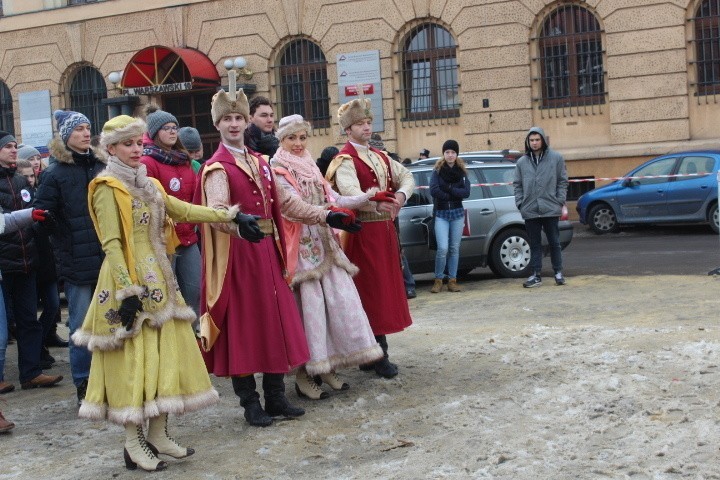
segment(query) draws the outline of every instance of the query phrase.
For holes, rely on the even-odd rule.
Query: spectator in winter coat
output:
[[[103,254],[88,208],[88,183],[105,168],[105,161],[91,146],[90,120],[84,115],[77,112],[57,110],[54,114],[58,132],[48,145],[51,156],[50,165],[42,174],[34,203],[36,208],[50,211],[57,220],[57,226],[49,233],[56,263],[58,279],[64,282],[64,290],[68,305],[68,320],[70,335],[80,327],[90,304],[98,277]],[[70,342],[69,360],[74,384],[77,390],[78,401],[84,398],[90,367],[91,355],[87,349]]]
[[[35,147],[28,145],[19,145],[18,147],[17,160],[26,160],[30,163],[33,170],[37,178],[43,169],[42,157],[39,151]]]
[[[274,112],[271,102],[265,97],[255,96],[249,104],[250,112],[250,122],[245,132],[245,146],[258,153],[272,158],[279,147],[279,141],[275,135]]]
[[[0,235],[0,269],[3,275],[2,287],[6,309],[4,313],[11,312],[15,321],[21,386],[25,389],[50,386],[59,382],[63,377],[42,374],[40,362],[42,339],[42,328],[37,317],[36,272],[37,253],[32,229],[28,227],[13,232]],[[16,171],[17,144],[15,138],[7,132],[0,132],[0,204],[4,214],[27,208],[31,199],[30,186],[26,178]],[[3,315],[5,328],[7,324],[7,315]]]
[[[538,127],[533,127],[528,132],[525,142],[525,154],[516,163],[514,186],[515,202],[525,222],[525,227],[528,233],[531,255],[530,263],[533,274],[522,285],[527,288],[541,286],[542,249],[541,232],[545,231],[550,248],[552,266],[555,273],[554,277],[556,285],[565,285],[565,279],[562,272],[562,255],[559,237],[559,221],[566,198],[568,185],[568,178],[564,159],[559,153],[549,148],[544,131]]]
[[[146,112],[147,131],[143,139],[143,155],[140,160],[146,167],[148,176],[158,179],[168,194],[185,202],[192,202],[196,176],[190,163],[189,155],[178,138],[178,121],[173,115],[153,105],[148,105]],[[201,260],[195,223],[179,223],[174,226],[179,243],[176,247],[172,261],[173,271],[177,279],[181,293],[187,304],[198,314],[199,306],[201,267]]]
[[[204,150],[201,138],[198,130],[192,127],[183,127],[178,130],[178,138],[187,151],[190,158],[193,171],[197,174],[201,166],[204,162]]]

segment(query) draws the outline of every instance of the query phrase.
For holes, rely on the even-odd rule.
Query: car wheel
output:
[[[710,209],[708,217],[710,226],[714,233],[720,233],[720,220],[718,210],[718,203],[715,203]]]
[[[491,249],[491,268],[494,273],[503,277],[510,278],[519,278],[527,276],[530,270],[530,248],[526,232],[520,229],[512,228],[500,233],[493,242]]]
[[[589,211],[588,218],[588,223],[593,231],[598,234],[617,232],[618,228],[617,218],[612,208],[605,203],[596,205]]]

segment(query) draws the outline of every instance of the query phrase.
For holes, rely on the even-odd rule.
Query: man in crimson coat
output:
[[[309,208],[300,200],[284,194],[283,189],[277,190],[272,172],[265,158],[244,146],[244,133],[249,117],[248,101],[242,90],[229,92],[221,91],[214,96],[211,110],[213,121],[222,139],[216,153],[202,166],[195,194],[195,202],[217,208],[226,208],[239,204],[243,213],[255,216],[261,232],[256,236],[224,224],[203,225],[202,237],[201,332],[205,360],[209,371],[217,376],[230,376],[248,424],[268,427],[275,416],[298,417],[306,411],[290,404],[285,395],[284,375],[306,363],[310,358],[301,317],[292,292],[285,280],[285,249],[281,212],[308,224],[328,224],[334,228],[352,229],[358,226],[342,224],[348,215],[318,207]],[[264,411],[260,404],[254,374],[263,372]]]
[[[403,280],[398,237],[393,221],[406,200],[413,192],[415,186],[412,174],[399,163],[391,160],[386,153],[369,146],[372,133],[372,115],[370,100],[366,98],[359,98],[342,105],[337,112],[338,122],[348,136],[348,141],[329,165],[326,177],[341,195],[354,196],[375,187],[390,196],[394,196],[394,202],[379,202],[376,210],[372,205],[357,213],[363,224],[362,231],[347,238],[345,251],[350,261],[359,268],[359,273],[353,278],[377,341],[384,350],[384,357],[371,366],[364,366],[366,370],[374,369],[377,374],[386,378],[392,378],[398,374],[397,366],[389,361],[386,335],[402,331],[412,324]]]

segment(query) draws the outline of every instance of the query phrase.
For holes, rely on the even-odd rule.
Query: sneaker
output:
[[[523,287],[526,288],[532,288],[536,287],[541,286],[542,282],[541,277],[538,275],[534,274],[529,277],[527,281],[523,283]]]
[[[566,284],[566,281],[562,273],[563,272],[557,272],[554,277],[556,285],[560,286]]]

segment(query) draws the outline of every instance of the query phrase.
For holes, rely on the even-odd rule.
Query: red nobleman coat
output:
[[[373,206],[368,209],[361,209],[357,214],[364,224],[360,232],[346,237],[344,249],[349,260],[359,268],[359,272],[353,279],[375,335],[384,335],[399,332],[412,325],[403,281],[397,232],[389,214],[378,214]],[[397,162],[391,160],[382,152],[371,147],[361,155],[349,141],[334,159],[327,172],[327,176],[341,195],[350,196],[357,195],[373,187],[391,191],[403,191],[408,198],[414,191],[414,182],[411,174]]]
[[[220,331],[219,337],[209,352],[203,353],[209,371],[217,376],[235,376],[256,373],[286,373],[307,362],[309,355],[301,317],[291,290],[285,280],[285,249],[280,204],[271,170],[267,162],[259,156],[249,154],[247,158],[255,161],[254,168],[243,160],[237,160],[222,143],[215,154],[202,167],[195,195],[195,202],[212,205],[213,189],[225,175],[226,183],[221,185],[229,192],[229,205],[239,205],[244,213],[274,220],[276,230],[275,235],[266,237],[258,243],[253,243],[225,232],[219,226],[204,224],[201,236],[203,255],[200,314],[209,312]],[[259,177],[257,181],[253,172]]]

